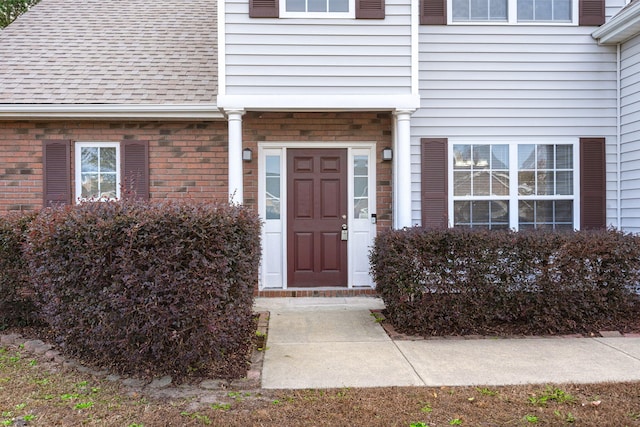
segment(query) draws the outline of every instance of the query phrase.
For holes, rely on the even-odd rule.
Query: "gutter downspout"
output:
[[[617,136],[617,148],[616,153],[617,157],[616,160],[617,164],[616,168],[617,176],[616,180],[617,182],[617,220],[616,218],[618,230],[622,230],[621,217],[621,199],[622,201],[621,192],[621,150],[622,146],[621,135],[621,44],[617,43],[617,68],[616,72],[617,88],[616,86],[617,94],[617,106],[616,104],[617,112],[616,116]]]

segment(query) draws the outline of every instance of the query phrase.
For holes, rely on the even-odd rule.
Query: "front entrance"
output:
[[[347,149],[332,149],[317,148],[313,149],[287,149],[287,273],[289,287],[310,287],[333,286],[346,287],[348,279],[348,257],[347,238],[348,234]]]

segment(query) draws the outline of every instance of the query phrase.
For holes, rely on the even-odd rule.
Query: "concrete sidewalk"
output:
[[[385,308],[380,299],[368,297],[351,297],[347,298],[257,298],[255,310],[270,311],[269,331],[262,375],[262,387],[269,389],[406,386],[504,385],[528,383],[582,383],[612,381],[640,381],[640,338],[623,337],[603,338],[546,338],[504,339],[393,341],[371,315],[370,310]]]

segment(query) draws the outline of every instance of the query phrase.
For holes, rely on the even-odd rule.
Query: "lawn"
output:
[[[568,384],[507,386],[503,387],[402,387],[366,389],[294,390],[237,390],[233,388],[211,391],[189,398],[173,397],[164,389],[165,397],[129,390],[118,381],[112,382],[49,363],[17,346],[0,346],[0,426],[76,426],[80,425],[121,426],[195,426],[199,425],[232,426],[446,426],[454,425],[483,426],[575,425],[580,426],[640,426],[640,383],[612,383],[577,385]]]

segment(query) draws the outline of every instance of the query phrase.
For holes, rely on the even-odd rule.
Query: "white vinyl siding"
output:
[[[287,18],[251,19],[248,14],[248,0],[227,0],[226,5],[226,30],[225,61],[226,81],[225,94],[231,95],[372,95],[411,94],[411,0],[387,0],[385,19],[319,19]]]
[[[528,137],[544,142],[563,137],[577,138],[590,136],[607,138],[607,217],[609,224],[616,218],[616,92],[616,48],[609,46],[598,46],[590,35],[594,27],[457,25],[453,26],[421,26],[419,47],[421,108],[412,115],[412,217],[414,223],[421,224],[420,193],[420,138],[453,138],[514,139]]]
[[[635,37],[621,46],[621,127],[620,158],[621,163],[620,174],[621,218],[621,226],[624,231],[640,233],[640,79],[640,37]]]

